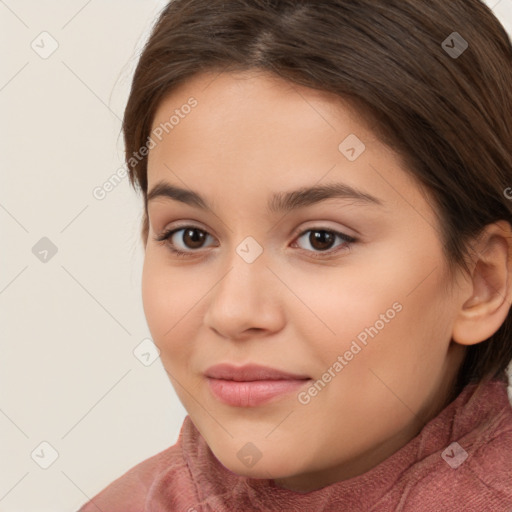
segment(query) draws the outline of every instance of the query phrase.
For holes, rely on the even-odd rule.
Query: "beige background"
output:
[[[0,512],[71,512],[135,464],[175,443],[185,414],[158,359],[146,367],[146,345],[136,348],[149,335],[139,294],[143,253],[139,238],[141,200],[129,186],[126,178],[100,201],[92,193],[123,165],[120,123],[137,55],[163,2],[155,0],[0,0],[0,37],[1,51],[0,88],[1,133],[0,232],[2,244],[0,267]],[[488,1],[512,34],[512,0]],[[51,463],[54,449],[59,457],[46,469],[40,467]]]

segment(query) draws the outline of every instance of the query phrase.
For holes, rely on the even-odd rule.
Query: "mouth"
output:
[[[242,382],[208,378],[209,389],[216,398],[225,404],[236,407],[255,407],[271,401],[275,399],[299,390],[309,380],[270,380],[250,381]]]
[[[248,365],[237,367],[227,364],[221,364],[209,368],[205,373],[210,391],[215,398],[225,404],[236,407],[255,407],[283,397],[291,393],[296,392],[312,380],[309,376],[296,374],[268,367],[257,365]]]

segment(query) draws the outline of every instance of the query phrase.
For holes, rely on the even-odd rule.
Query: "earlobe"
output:
[[[487,226],[473,247],[474,253],[473,270],[469,284],[470,296],[465,298],[461,306],[453,327],[452,339],[456,342],[463,345],[473,345],[488,339],[498,330],[506,319],[512,303],[512,227],[507,221],[499,221]]]

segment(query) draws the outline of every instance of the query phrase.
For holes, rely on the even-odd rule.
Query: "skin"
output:
[[[422,427],[446,406],[467,345],[484,341],[504,322],[510,306],[510,226],[503,222],[488,227],[476,244],[471,275],[449,275],[435,214],[423,191],[404,166],[399,155],[378,140],[363,117],[338,97],[291,84],[261,71],[244,73],[198,74],[167,96],[159,105],[152,128],[164,122],[192,96],[199,102],[148,154],[148,191],[160,180],[200,193],[213,207],[206,211],[169,198],[158,197],[148,203],[149,227],[143,272],[143,303],[148,325],[176,393],[218,460],[232,472],[255,478],[274,478],[279,486],[304,493],[364,473],[390,456],[418,434]],[[301,404],[295,392],[258,407],[240,408],[222,404],[210,393],[203,372],[214,363],[230,362],[236,365],[255,363],[310,376],[315,382],[347,351],[358,334],[374,324],[396,302],[403,307],[308,404]],[[272,193],[327,183],[344,183],[377,197],[383,205],[374,205],[348,198],[333,198],[284,214],[266,214],[266,203]],[[209,236],[196,245],[181,230],[171,238],[177,248],[194,254],[179,259],[165,243],[153,240],[167,228],[192,225]],[[337,230],[358,239],[349,245],[337,236],[325,249],[310,239],[307,231]],[[350,134],[356,134],[367,148],[354,162],[349,161],[337,147]],[[254,262],[248,264],[235,250],[250,235],[264,250]],[[263,454],[255,465],[247,468],[236,454],[249,441]]]

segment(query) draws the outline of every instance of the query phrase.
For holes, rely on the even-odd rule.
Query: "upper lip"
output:
[[[276,369],[255,364],[249,364],[242,366],[236,366],[226,363],[214,365],[210,367],[204,372],[207,377],[224,380],[243,381],[272,380],[305,380],[311,378],[305,375],[292,373]]]

